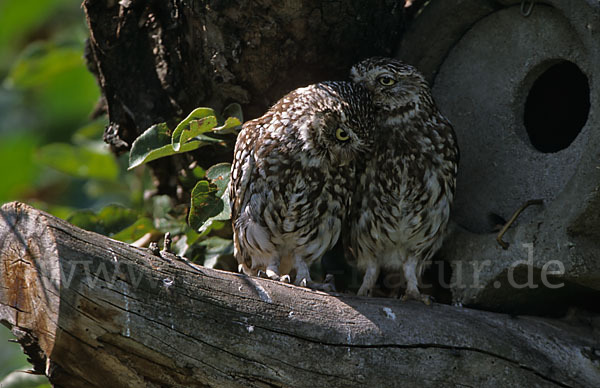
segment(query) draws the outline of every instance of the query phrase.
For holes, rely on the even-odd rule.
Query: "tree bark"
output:
[[[46,373],[55,387],[157,387],[161,386],[266,387],[488,386],[593,387],[600,381],[598,317],[580,315],[569,320],[518,317],[441,305],[426,306],[421,303],[323,293],[276,282],[196,266],[168,253],[138,248],[72,226],[61,220],[16,201],[3,206],[0,213],[0,321],[12,329],[38,373]]]
[[[95,74],[103,94],[110,123],[105,132],[105,140],[117,154],[128,151],[134,139],[153,124],[181,119],[197,106],[208,106],[219,112],[229,103],[236,102],[242,105],[246,120],[261,116],[275,101],[291,90],[315,82],[332,79],[346,79],[351,65],[363,58],[375,55],[391,55],[398,44],[403,24],[403,0],[298,1],[294,0],[229,1],[135,0],[112,1],[86,0],[83,4],[90,33],[87,55],[90,70]],[[169,194],[176,193],[172,160],[161,160],[152,164],[160,191]],[[229,147],[195,154],[195,160],[203,167],[231,160],[230,143]]]
[[[231,102],[241,103],[246,120],[260,116],[278,99],[295,88],[323,80],[347,78],[351,65],[365,57],[376,55],[391,55],[398,44],[402,27],[404,0],[297,1],[293,0],[230,1],[134,0],[115,1],[85,0],[83,5],[90,33],[86,56],[89,68],[98,80],[109,122],[103,138],[117,154],[128,152],[134,139],[153,124],[162,122],[175,123],[197,107],[208,106],[219,112]],[[229,135],[221,145],[150,163],[158,192],[169,195],[179,203],[189,202],[187,191],[174,176],[174,172],[184,171],[189,164],[196,163],[205,169],[217,163],[231,161],[235,137]]]

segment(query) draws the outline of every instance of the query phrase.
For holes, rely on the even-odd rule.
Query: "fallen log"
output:
[[[30,358],[36,373],[45,373],[56,387],[157,387],[161,386],[260,387],[321,387],[504,386],[593,387],[600,381],[598,326],[600,319],[591,315],[565,320],[505,315],[438,304],[427,306],[414,302],[323,293],[268,280],[199,267],[169,253],[137,248],[76,227],[22,203],[12,202],[0,209],[0,321],[11,329]]]

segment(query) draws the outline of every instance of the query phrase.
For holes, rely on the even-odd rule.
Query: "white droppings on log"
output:
[[[164,278],[162,282],[165,288],[168,289],[174,284],[174,280],[173,280],[169,278]]]
[[[387,318],[395,321],[396,320],[396,316],[394,312],[388,307],[383,307],[383,310]]]

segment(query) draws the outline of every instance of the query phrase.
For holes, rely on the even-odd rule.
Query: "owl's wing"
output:
[[[449,179],[447,183],[452,194],[455,194],[455,180],[458,170],[458,165],[460,161],[460,152],[455,132],[451,123],[438,111],[436,114],[432,116],[432,119],[426,122],[426,125],[437,132],[444,135],[435,140],[439,142],[435,144],[436,148],[445,162],[443,166],[445,175],[454,177],[454,179]]]
[[[260,134],[262,124],[255,119],[244,124],[242,131],[239,134],[235,145],[229,194],[232,220],[238,219],[242,206],[245,201],[245,195],[252,175],[255,169],[255,143]]]
[[[255,148],[256,142],[260,135],[261,127],[261,123],[257,120],[252,120],[245,123],[236,141],[232,166],[231,177],[229,184],[229,202],[231,210],[232,227],[234,231],[234,255],[239,264],[244,264],[247,269],[252,267],[251,259],[247,252],[240,246],[239,233],[236,223],[240,216],[240,212],[244,205],[250,198],[246,198],[246,194],[250,184],[251,178],[255,171]]]

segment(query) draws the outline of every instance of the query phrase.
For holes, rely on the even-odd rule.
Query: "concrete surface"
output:
[[[434,95],[442,111],[454,124],[461,150],[456,202],[453,214],[454,225],[442,254],[451,263],[453,271],[452,295],[455,302],[508,311],[517,304],[525,308],[553,301],[574,305],[579,299],[600,298],[600,44],[600,4],[596,1],[574,0],[538,0],[529,18],[522,15],[519,0],[433,0],[404,36],[398,57],[418,67],[432,83]],[[541,152],[531,140],[523,122],[525,102],[534,82],[552,66],[565,61],[572,63],[586,76],[589,83],[590,110],[585,124],[573,142],[556,152]],[[510,217],[526,200],[542,198],[546,204],[525,210],[503,239],[511,244],[506,251],[495,241],[494,224]],[[490,214],[496,215],[491,222]]]

